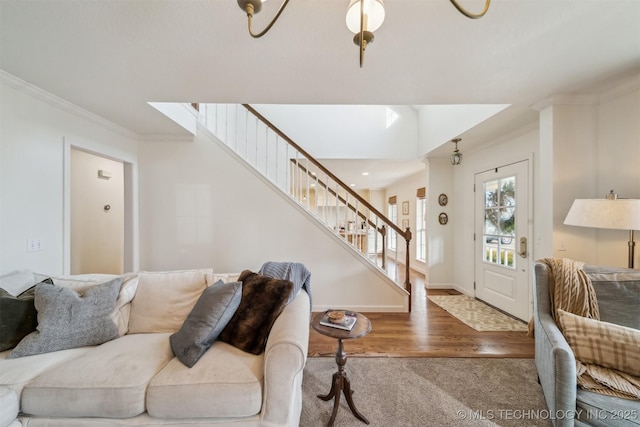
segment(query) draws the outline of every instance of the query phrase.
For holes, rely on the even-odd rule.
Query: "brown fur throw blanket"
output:
[[[264,351],[269,334],[274,323],[286,305],[288,299],[293,290],[294,286],[292,282],[288,280],[275,279],[246,270],[241,273],[238,279],[242,284],[242,298],[238,308],[218,339],[249,353],[260,354]]]

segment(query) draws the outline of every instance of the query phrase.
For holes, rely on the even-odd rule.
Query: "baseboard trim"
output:
[[[457,291],[468,296],[475,297],[473,290],[466,289],[458,286],[452,283],[425,283],[425,289],[452,289]]]
[[[314,305],[313,312],[323,312],[330,309],[343,310],[350,310],[359,312],[363,313],[374,312],[401,313],[407,313],[406,307],[402,306],[398,306],[366,305],[352,305],[346,306],[336,305],[332,306]]]

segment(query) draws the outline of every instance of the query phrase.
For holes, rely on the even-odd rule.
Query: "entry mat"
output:
[[[472,297],[465,295],[434,295],[427,298],[470,327],[478,331],[528,331],[527,323],[511,317]]]

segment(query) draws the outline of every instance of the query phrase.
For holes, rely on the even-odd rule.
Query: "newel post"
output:
[[[412,285],[410,281],[410,243],[412,236],[412,234],[409,227],[407,227],[405,233],[406,248],[405,279],[405,283],[404,281],[405,288],[409,294],[409,305],[408,303],[409,312],[411,312],[412,298]]]
[[[387,244],[386,240],[387,234],[387,229],[385,224],[383,224],[380,230],[382,237],[382,269],[386,271],[386,250]]]

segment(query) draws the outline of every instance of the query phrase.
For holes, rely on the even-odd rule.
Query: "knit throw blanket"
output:
[[[583,270],[584,263],[566,259],[546,258],[542,260],[549,267],[549,283],[552,315],[561,330],[563,330],[558,321],[558,309],[584,317],[599,320],[600,316],[595,292],[590,279]],[[615,370],[591,364],[584,364],[576,359],[577,382],[584,389],[606,395],[628,399],[640,399],[640,379]]]
[[[542,260],[549,267],[549,284],[551,304],[551,312],[554,319],[558,324],[558,310],[560,309],[580,316],[599,320],[599,312],[595,292],[589,278],[582,268],[584,263],[568,259],[550,258],[546,258]]]
[[[295,262],[282,262],[268,261],[263,264],[259,271],[259,274],[278,279],[291,280],[294,285],[294,289],[286,304],[290,303],[297,295],[300,290],[303,289],[309,294],[310,303],[312,303],[311,285],[310,280],[311,274],[304,264]]]

